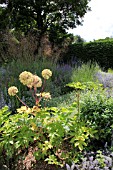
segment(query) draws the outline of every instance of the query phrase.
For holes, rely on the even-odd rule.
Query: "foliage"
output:
[[[74,102],[69,108],[60,108],[60,109],[52,107],[48,108],[46,106],[43,110],[40,105],[41,98],[50,99],[50,94],[44,92],[45,82],[52,76],[52,72],[48,69],[44,69],[42,72],[42,76],[44,80],[43,84],[41,78],[27,71],[23,71],[19,76],[19,79],[22,84],[27,86],[31,90],[33,99],[35,100],[35,105],[31,108],[24,102],[19,98],[18,93],[18,88],[14,86],[8,87],[8,94],[15,97],[24,105],[17,109],[17,113],[10,115],[6,108],[1,109],[1,125],[0,130],[1,134],[0,138],[1,144],[0,146],[1,156],[4,151],[6,158],[9,164],[10,159],[15,156],[18,157],[22,150],[28,149],[28,155],[31,146],[33,147],[32,154],[32,158],[31,163],[36,161],[42,159],[46,161],[50,164],[61,165],[59,166],[64,166],[66,160],[69,161],[70,159],[77,160],[78,150],[82,151],[87,144],[90,136],[91,138],[96,131],[92,128],[86,126],[83,121],[80,120],[80,112],[76,109],[76,105]],[[40,93],[37,93],[37,88],[41,87]],[[24,159],[25,162],[27,158],[27,155]],[[4,112],[7,113],[9,114],[4,114]],[[77,105],[78,109],[80,107]]]
[[[1,17],[0,24],[0,31],[5,29],[6,28],[6,24],[9,24],[9,17],[8,17],[4,19],[4,16],[6,16],[6,12],[5,8],[0,6],[0,19]],[[1,1],[0,0],[0,2],[1,2]]]
[[[5,63],[22,58],[26,59],[27,58],[31,58],[35,60],[37,56],[41,57],[43,56],[47,56],[51,57],[54,61],[58,60],[61,55],[67,51],[69,44],[71,44],[73,40],[73,34],[68,34],[66,30],[73,28],[82,23],[82,18],[89,9],[88,4],[90,0],[84,0],[74,1],[66,0],[65,2],[61,1],[41,0],[35,1],[31,0],[27,1],[13,0],[8,1],[4,0],[0,3],[6,3],[5,7],[0,6],[0,35],[1,39],[0,46],[0,64]]]
[[[57,96],[59,97],[54,97],[49,101],[47,102],[47,106],[51,107],[49,106],[61,107],[59,108],[63,107],[67,107],[71,105],[71,103],[74,103],[75,99],[77,96],[77,91],[79,90],[81,91],[80,96],[80,100],[83,100],[85,93],[89,90],[96,90],[96,91],[103,88],[103,85],[101,84],[96,83],[92,82],[83,82],[85,83],[77,82],[78,83],[72,82],[73,83],[69,83],[65,86],[68,87],[69,87],[70,90],[71,88],[71,92],[67,93],[63,95]]]
[[[95,152],[97,153],[91,152],[93,153],[87,153],[80,163],[79,164],[75,164],[73,163],[71,167],[77,168],[75,169],[80,170],[82,169],[85,170],[93,170],[91,169],[95,170],[99,169],[98,170],[102,169],[101,170],[105,169],[103,170],[108,170],[112,168],[112,158],[113,154],[109,152],[106,153],[99,150],[100,151]],[[70,169],[72,168],[69,169],[69,165],[67,163],[67,170],[74,170],[72,169],[74,168]]]
[[[91,61],[93,64],[93,62],[97,62],[98,65],[106,71],[108,68],[112,68],[113,66],[113,58],[112,60],[113,52],[113,39],[106,39],[102,41],[97,41],[85,43],[77,43],[70,45],[69,50],[68,48],[68,52],[64,57],[64,61],[69,61],[71,59],[76,60],[76,58],[81,61],[85,63]]]
[[[106,142],[107,142],[109,146],[112,146],[112,136],[113,118],[112,114],[113,110],[113,98],[109,96],[109,98],[107,97],[108,95],[106,90],[103,90],[103,85],[92,82],[86,82],[82,83],[78,82],[76,83],[72,82],[74,83],[68,83],[67,86],[68,86],[75,89],[76,91],[76,105],[78,109],[77,110],[80,116],[80,118],[81,120],[86,122],[87,124],[98,131],[97,135],[95,137],[94,141],[92,140],[89,144],[89,149],[97,149],[97,144],[98,146],[98,148],[103,148]],[[93,146],[92,144],[93,142]],[[87,148],[88,150],[88,147]]]
[[[84,167],[85,168],[91,168],[93,165],[93,168],[106,168],[111,166],[109,157],[103,155],[103,153],[99,152],[92,158],[92,156],[87,159],[85,157],[81,164],[76,164],[77,160],[82,157],[83,150],[96,150],[97,146],[103,149],[106,141],[110,147],[112,138],[113,118],[112,114],[113,110],[113,100],[111,97],[107,98],[106,92],[103,91],[102,86],[97,83],[98,82],[87,81],[87,78],[79,82],[68,83],[67,86],[76,89],[70,95],[66,94],[62,100],[66,101],[64,107],[43,107],[42,109],[37,101],[37,97],[35,95],[35,106],[31,107],[27,107],[29,103],[33,104],[32,99],[25,107],[18,108],[14,115],[11,114],[6,107],[0,110],[0,158],[3,164],[7,165],[7,167],[12,166],[13,170],[20,160],[25,169],[27,165],[25,162],[29,157],[30,153],[32,158],[30,162],[30,166],[35,165],[37,160],[44,160],[50,164],[54,164],[62,166],[66,163],[75,162],[71,167],[67,165],[67,169],[75,167],[79,169]],[[23,72],[28,75],[31,76],[31,78],[27,77],[27,81],[20,76],[21,82],[28,86],[25,90],[32,87],[32,91],[37,89],[35,89],[37,82],[34,85],[34,78],[31,82],[33,76],[28,72]],[[48,75],[51,76],[51,71],[46,69],[42,74],[43,78],[46,80]],[[53,66],[53,74],[54,78],[59,76],[61,72],[60,67],[56,66],[58,71],[56,75],[56,73]],[[33,67],[27,66],[36,76],[36,71],[40,75],[39,71],[46,66],[42,64],[43,65],[40,69],[35,71]],[[13,95],[14,92],[16,96],[18,91],[14,88],[9,90],[9,94]],[[91,81],[95,73],[98,68],[91,67],[93,73],[92,74]],[[15,158],[15,162],[11,166],[13,158]],[[70,102],[74,100],[75,95],[75,99],[74,104]],[[38,96],[39,100],[43,96]],[[66,103],[68,105],[65,107]],[[35,67],[37,68],[37,64]],[[34,91],[34,95],[36,94]],[[50,105],[54,106],[53,104]]]
[[[102,90],[103,86],[104,85],[92,82],[82,82],[84,83],[79,82],[75,83],[77,82],[71,82],[73,83],[69,83],[65,86],[69,86],[69,87],[74,89],[78,92],[79,91],[86,91],[87,93],[88,90],[92,91],[93,89],[93,91],[101,89],[99,90]]]
[[[32,62],[33,61],[38,57],[33,53],[35,52],[37,48],[36,37],[32,34],[30,33],[27,35],[26,36],[24,35],[20,32],[16,32],[12,30],[7,29],[3,29],[5,30],[0,31],[0,62],[1,65],[15,61],[18,61],[16,60],[20,59],[24,61],[28,61],[28,60]]]
[[[22,30],[23,32],[27,32],[32,29],[33,30],[37,32],[39,37],[48,32],[53,41],[59,37],[60,39],[61,40],[65,34],[67,29],[71,28],[75,28],[77,24],[78,25],[81,24],[82,19],[81,19],[89,9],[88,5],[89,1],[90,0],[74,1],[66,0],[65,2],[63,1],[59,1],[53,0],[55,1],[47,0],[49,1],[44,0],[32,1],[33,0],[27,1],[14,0],[8,1],[4,0],[4,1],[7,5],[5,9],[6,16],[5,14],[4,17],[7,22],[4,22],[11,28],[13,28]],[[8,22],[7,20],[8,17]]]
[[[100,71],[96,73],[96,77],[97,77],[99,82],[103,84],[103,86],[106,90],[108,92],[108,96],[112,96],[113,80],[113,72],[112,74],[111,70],[110,68],[110,72],[105,73],[105,72]]]
[[[73,82],[82,82],[80,83],[87,82],[93,82],[97,81],[97,79],[95,75],[99,69],[100,69],[98,65],[96,64],[86,63],[88,64],[83,64],[77,68],[74,69],[72,73],[71,80]]]
[[[35,61],[38,59],[45,58],[50,59],[55,62],[57,62],[62,54],[66,52],[70,43],[73,41],[73,35],[71,34],[66,34],[63,40],[62,40],[63,42],[60,41],[60,43],[54,44],[50,41],[48,35],[43,35],[40,41],[40,46],[39,43],[39,37],[32,31],[30,31],[26,34],[20,31],[16,31],[15,29],[5,29],[1,31],[0,32],[0,65],[2,64],[11,63],[9,62],[20,60],[20,59],[27,62],[28,60]]]
[[[84,43],[85,41],[80,35],[76,35],[75,37],[74,35],[74,39],[73,43]]]
[[[7,108],[3,108],[0,112],[1,115],[0,118],[1,125],[0,130],[1,134],[0,139],[0,153],[1,157],[3,152],[4,154],[5,160],[9,163],[11,158],[13,157],[18,158],[19,154],[21,155],[21,153],[27,149],[32,146],[34,149],[33,155],[35,156],[36,160],[44,159],[49,162],[47,163],[63,166],[65,161],[73,160],[73,161],[77,159],[78,149],[81,151],[83,150],[84,146],[86,146],[90,135],[93,135],[94,131],[85,125],[84,122],[79,121],[78,117],[75,111],[75,106],[72,105],[72,106],[67,109],[65,108],[60,109],[56,108],[48,108],[42,109],[34,115],[33,116],[32,112],[29,114],[25,112],[20,114],[20,113],[12,115],[8,115],[10,114],[7,110]]]
[[[113,98],[111,97],[108,98],[105,92],[104,91],[92,90],[87,92],[82,99],[81,108],[81,119],[82,119],[90,126],[94,128],[98,131],[98,133],[95,137],[94,141],[93,141],[91,141],[90,146],[89,144],[90,148],[97,149],[97,144],[98,142],[98,147],[100,148],[104,147],[105,143],[107,142],[109,146],[111,145],[112,135],[113,116]],[[91,145],[92,142],[93,142],[93,145]]]
[[[15,108],[21,107],[18,101],[11,97],[7,94],[7,90],[10,86],[15,85],[17,86],[19,90],[19,94],[20,98],[27,102],[28,105],[33,106],[33,102],[30,94],[26,86],[23,86],[18,79],[18,75],[25,70],[26,70],[33,73],[34,74],[36,74],[40,76],[41,71],[45,68],[49,68],[52,70],[53,74],[51,78],[52,79],[49,79],[47,84],[46,85],[45,90],[47,91],[51,91],[52,98],[57,97],[66,93],[66,92],[70,90],[66,87],[65,86],[69,81],[70,83],[70,74],[72,73],[73,69],[70,65],[66,64],[68,65],[63,64],[61,65],[57,64],[52,61],[48,59],[49,60],[44,59],[40,60],[39,59],[35,61],[27,60],[27,62],[20,59],[21,60],[14,61],[7,65],[2,67],[0,73],[1,82],[1,86],[2,92],[5,98],[6,103],[8,106],[10,102],[11,111],[12,109],[14,112]],[[57,106],[58,105],[53,105],[55,106]],[[51,106],[53,106],[52,105],[48,105]],[[32,62],[32,66],[31,64]]]
[[[71,105],[75,100],[75,95],[76,97],[75,91],[69,93],[62,95],[61,95],[57,97],[52,97],[52,99],[47,102],[47,107],[52,107],[50,106],[61,108],[61,107],[65,107],[65,108]]]

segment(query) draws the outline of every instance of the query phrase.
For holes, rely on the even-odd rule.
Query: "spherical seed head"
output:
[[[19,79],[21,83],[31,88],[32,88],[33,80],[33,74],[29,72],[25,71],[23,72],[19,75]]]
[[[17,87],[13,86],[12,86],[8,88],[8,94],[11,96],[15,96],[16,94],[17,92],[18,94],[18,90]]]
[[[42,77],[45,79],[49,79],[52,75],[52,74],[51,70],[47,69],[44,69],[42,72]]]
[[[33,75],[33,79],[34,79],[32,86],[33,84],[33,87],[41,87],[42,85],[42,81],[40,77],[36,75]]]

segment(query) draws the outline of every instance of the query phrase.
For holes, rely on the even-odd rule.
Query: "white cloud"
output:
[[[85,16],[84,19],[83,26],[79,26],[76,28],[72,30],[70,28],[69,32],[74,34],[75,35],[79,35],[87,41],[92,41],[94,39],[106,38],[107,37],[113,36],[113,0],[91,0],[91,2],[89,4],[90,8],[91,6],[92,11],[88,12]]]

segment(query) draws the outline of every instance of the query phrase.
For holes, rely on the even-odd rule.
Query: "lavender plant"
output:
[[[100,71],[96,73],[96,76],[101,84],[103,84],[104,89],[105,87],[107,97],[113,97],[113,75],[110,71],[110,74],[109,72],[107,73]]]
[[[109,152],[108,153],[104,153],[104,150],[103,152],[99,150],[99,152],[98,150],[95,154],[94,152],[86,153],[84,158],[82,159],[81,163],[76,164],[72,164],[76,170],[111,170],[113,167],[113,153]],[[68,168],[66,169],[68,170]]]
[[[72,165],[70,167],[67,163],[66,165],[66,169],[69,170],[74,170],[75,166],[75,163],[72,163]]]

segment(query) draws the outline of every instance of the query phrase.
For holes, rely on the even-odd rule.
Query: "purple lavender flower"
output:
[[[105,73],[100,71],[101,72],[97,72],[96,75],[96,76],[101,84],[104,84],[102,85],[106,88],[107,87],[112,88],[113,86],[113,74],[109,73]]]
[[[89,160],[92,161],[93,161],[93,156],[89,157]]]
[[[104,167],[104,170],[109,170],[109,168],[108,167]]]

